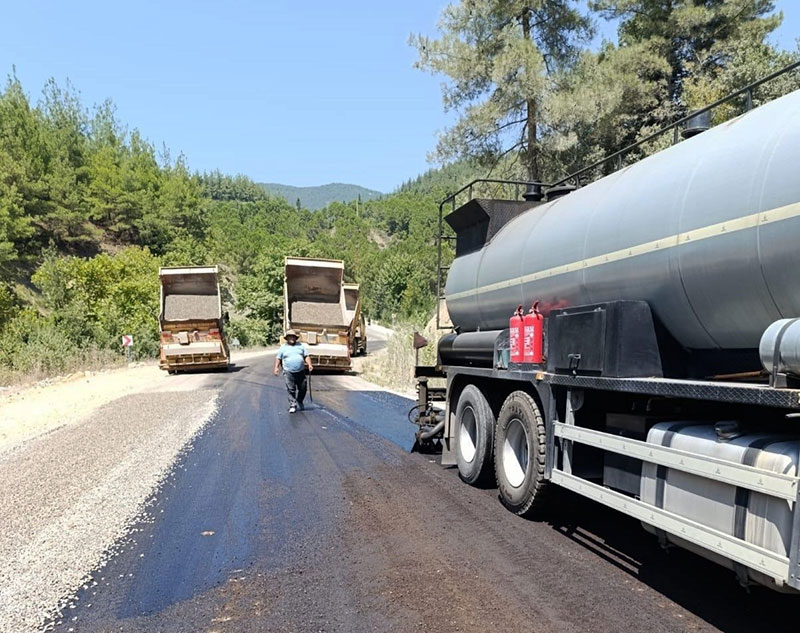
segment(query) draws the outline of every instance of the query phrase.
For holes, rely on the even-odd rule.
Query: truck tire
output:
[[[544,479],[546,454],[545,424],[538,405],[528,393],[521,391],[514,391],[507,397],[500,411],[497,421],[495,439],[495,471],[501,500],[508,509],[520,516],[531,516],[542,507],[548,482]]]
[[[455,423],[455,444],[458,469],[460,478],[469,485],[478,485],[491,480],[495,417],[487,400],[479,388],[474,385],[467,385],[460,394],[456,408]]]

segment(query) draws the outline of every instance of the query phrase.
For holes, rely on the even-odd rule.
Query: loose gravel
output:
[[[200,320],[211,320],[220,318],[220,311],[219,297],[216,295],[204,295],[177,294],[164,296],[164,320],[169,321]]]
[[[144,512],[146,502],[169,471],[176,458],[215,414],[218,396],[216,391],[163,392],[128,395],[101,407],[81,423],[60,428],[0,457],[0,579],[0,631],[23,633],[35,631],[50,619],[57,620],[77,589],[88,580],[90,573],[105,563],[134,520]]]
[[[346,325],[341,303],[310,302],[304,301],[295,301],[291,307],[291,322],[296,323],[314,325],[342,326]]]

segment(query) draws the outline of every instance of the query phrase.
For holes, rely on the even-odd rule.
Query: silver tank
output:
[[[763,334],[759,346],[759,354],[763,367],[771,373],[775,368],[779,372],[786,372],[796,375],[800,375],[800,319],[782,319],[770,325]],[[778,348],[776,358],[776,345]]]
[[[562,197],[524,212],[502,228],[482,250],[455,259],[446,284],[447,307],[453,323],[464,331],[503,329],[516,306],[538,300],[545,315],[554,308],[624,299],[646,301],[680,344],[689,349],[756,349],[763,331],[777,319],[800,316],[800,91],[796,91]]]

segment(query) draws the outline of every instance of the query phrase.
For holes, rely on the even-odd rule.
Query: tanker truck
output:
[[[455,236],[455,255],[443,290],[454,331],[440,338],[437,367],[419,367],[418,444],[441,443],[443,465],[456,465],[461,479],[472,486],[496,479],[502,505],[515,514],[547,516],[547,499],[560,487],[636,518],[664,545],[678,545],[732,569],[742,584],[758,583],[783,591],[800,591],[800,513],[798,509],[800,442],[800,95],[798,90],[582,187],[530,187],[523,200],[470,199],[443,218]],[[430,376],[446,377],[444,414],[431,407],[426,384]]]
[[[161,267],[159,273],[161,285],[160,308],[160,367],[172,374],[182,370],[195,369],[228,369],[230,354],[224,334],[224,316],[222,310],[218,266],[191,266],[187,267]]]

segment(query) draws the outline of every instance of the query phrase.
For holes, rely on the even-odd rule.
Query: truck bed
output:
[[[219,299],[218,295],[198,294],[167,294],[164,298],[164,321],[210,320],[219,319]]]
[[[290,304],[291,313],[289,322],[293,325],[303,325],[307,324],[343,327],[347,326],[344,317],[341,304],[337,302],[301,301],[295,301]]]

